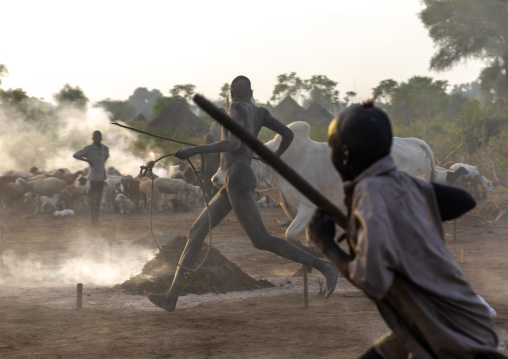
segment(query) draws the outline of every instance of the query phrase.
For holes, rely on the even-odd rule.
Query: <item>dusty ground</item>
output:
[[[139,248],[133,244],[149,234],[148,215],[103,215],[101,228],[90,227],[88,216],[57,218],[46,215],[0,212],[0,358],[314,358],[355,358],[370,346],[371,342],[387,330],[372,304],[358,291],[340,278],[336,292],[326,301],[320,294],[319,276],[313,272],[309,278],[309,307],[303,308],[302,279],[291,276],[300,266],[270,254],[254,249],[232,215],[213,232],[213,247],[255,279],[267,279],[276,285],[272,288],[223,294],[188,295],[181,297],[175,313],[168,313],[155,307],[143,296],[126,294],[112,287],[140,273],[143,265],[152,258],[153,252]],[[493,221],[506,201],[506,195],[496,195],[456,222],[456,240],[453,240],[453,223],[444,224],[449,248],[473,286],[497,311],[496,325],[502,344],[508,341],[508,218]],[[195,210],[189,213],[173,214],[159,214],[154,217],[154,231],[184,234],[199,212]],[[266,225],[272,233],[282,236],[285,229],[278,225],[276,219],[285,219],[281,208],[264,208],[262,212]],[[76,283],[84,284],[83,309],[76,310]]]

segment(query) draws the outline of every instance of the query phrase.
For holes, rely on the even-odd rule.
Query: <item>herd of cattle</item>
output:
[[[33,167],[30,171],[8,171],[0,176],[0,201],[4,209],[31,210],[39,214],[72,215],[79,213],[87,213],[89,209],[89,196],[90,184],[88,178],[88,168],[74,172],[62,168],[51,171],[41,171]],[[101,203],[101,212],[132,213],[141,210],[147,211],[149,203],[153,199],[153,211],[184,211],[197,204],[202,196],[201,188],[194,184],[194,180],[185,177],[190,171],[173,169],[171,177],[165,178],[154,175],[153,184],[150,176],[140,176],[124,175],[119,172],[111,165],[107,170],[107,177],[105,181]]]
[[[101,205],[102,212],[133,213],[139,211],[147,211],[151,200],[155,211],[186,211],[195,206],[203,206],[204,197],[198,181],[191,167],[184,168],[171,168],[171,176],[155,178],[153,182],[148,176],[143,177],[121,174],[113,167],[108,168]],[[0,201],[4,209],[13,208],[58,215],[88,212],[88,196],[89,186],[87,169],[73,173],[66,169],[59,169],[51,171],[41,171],[34,168],[27,172],[10,171],[0,175]],[[431,149],[425,142],[416,138],[393,138],[392,153],[398,168],[416,177],[439,183],[461,187],[469,191],[477,198],[485,198],[487,192],[492,190],[492,183],[481,174],[477,167],[457,162],[448,168],[436,167]],[[298,121],[289,125],[295,136],[291,145],[281,158],[313,186],[340,208],[345,211],[341,178],[333,167],[331,162],[327,143],[317,142],[309,139],[310,126],[307,122]],[[314,205],[268,165],[260,161],[252,160],[252,167],[257,178],[256,191],[267,195],[276,203],[281,205],[291,221],[286,233],[287,239],[293,240],[305,230],[315,209]],[[213,183],[216,190],[222,186],[222,177],[219,169],[213,177],[201,175],[201,180],[208,184]],[[280,136],[276,136],[265,145],[274,151],[280,140]],[[266,198],[261,198],[260,204],[266,202]],[[208,199],[212,195],[213,191],[206,194]],[[206,193],[211,186],[204,186]]]

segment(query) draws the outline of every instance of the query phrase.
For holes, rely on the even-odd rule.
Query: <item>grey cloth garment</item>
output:
[[[102,144],[99,149],[94,143],[85,147],[79,151],[74,154],[74,158],[84,159],[91,163],[90,173],[88,177],[90,181],[103,181],[107,178],[106,174],[105,165],[106,160],[109,158],[109,151],[108,147]]]
[[[368,295],[375,303],[400,344],[415,358],[473,358],[480,353],[493,358],[504,358],[496,349],[498,341],[493,321],[490,316],[487,307],[482,304],[468,282],[463,277],[460,269],[445,246],[442,225],[435,195],[431,184],[396,170],[395,162],[391,156],[387,156],[372,165],[351,182],[346,182],[344,188],[349,211],[347,235],[354,246],[355,257],[349,265],[349,280]],[[386,352],[397,344],[392,335],[376,343],[376,350],[386,357]],[[400,357],[400,347],[397,351],[392,357]]]

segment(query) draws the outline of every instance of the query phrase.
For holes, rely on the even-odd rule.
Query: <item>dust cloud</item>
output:
[[[131,146],[137,137],[133,132],[111,124],[109,113],[101,108],[89,108],[84,111],[73,108],[59,108],[49,114],[47,112],[39,119],[27,119],[13,111],[0,111],[0,174],[10,170],[23,171],[28,171],[33,167],[48,171],[60,168],[66,168],[73,172],[84,168],[85,163],[74,159],[72,155],[81,148],[92,143],[91,137],[94,130],[100,130],[103,134],[103,143],[109,147],[111,157],[105,165],[113,166],[122,173],[135,175],[147,160],[135,156],[130,150]]]
[[[156,250],[149,248],[115,241],[114,243],[106,238],[92,238],[83,231],[76,230],[77,239],[68,244],[67,250],[59,252],[57,257],[48,255],[44,256],[36,253],[22,253],[11,249],[3,251],[0,255],[0,284],[5,285],[24,287],[41,286],[47,285],[52,286],[66,285],[78,283],[83,283],[101,286],[112,286],[122,282],[139,273],[145,264],[154,257]]]

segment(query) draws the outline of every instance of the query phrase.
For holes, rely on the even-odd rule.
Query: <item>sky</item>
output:
[[[436,49],[417,14],[423,8],[419,0],[336,0],[288,1],[282,0],[232,1],[114,0],[86,1],[20,0],[2,3],[0,17],[0,63],[7,66],[9,73],[2,81],[1,89],[22,88],[28,95],[52,102],[54,95],[66,84],[80,87],[92,103],[105,99],[125,100],[139,87],[159,90],[165,95],[176,84],[194,84],[197,92],[213,100],[219,98],[220,88],[239,74],[251,78],[255,100],[264,102],[270,99],[279,74],[294,72],[303,80],[315,75],[324,75],[337,82],[341,100],[349,90],[357,92],[357,102],[369,98],[373,88],[386,78],[402,82],[413,76],[427,76],[454,84],[472,82],[478,77],[482,63],[473,60],[445,72],[429,71],[429,62]]]

